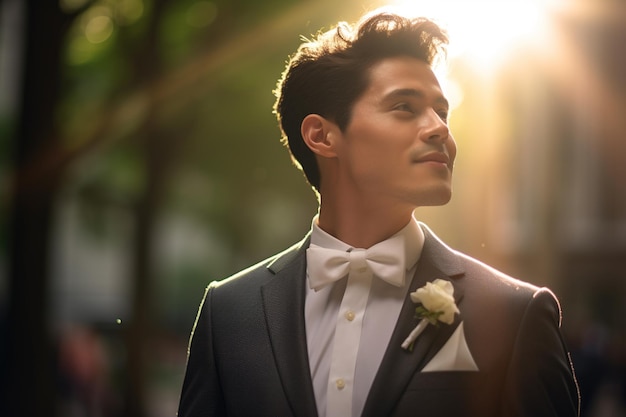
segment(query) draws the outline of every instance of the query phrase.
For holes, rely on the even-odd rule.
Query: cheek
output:
[[[388,142],[383,132],[378,132],[375,126],[371,126],[367,124],[360,124],[359,126],[351,130],[350,135],[345,138],[348,142],[350,148],[349,153],[353,165],[360,165],[364,167],[371,167],[379,164],[381,156],[388,151]]]

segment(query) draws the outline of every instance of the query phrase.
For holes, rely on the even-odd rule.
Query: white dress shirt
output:
[[[398,234],[403,234],[405,243],[406,276],[402,285],[398,287],[372,276],[369,270],[347,276],[316,291],[308,284],[305,302],[305,319],[309,360],[318,413],[319,417],[357,417],[361,414],[371,386],[388,345],[402,306],[406,298],[424,242],[424,235],[416,220],[412,219]],[[317,215],[312,222],[311,244],[326,248],[347,251],[355,249],[325,232],[317,226]]]

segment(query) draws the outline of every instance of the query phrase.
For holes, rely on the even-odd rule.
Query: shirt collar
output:
[[[403,234],[405,243],[405,257],[406,263],[405,267],[407,271],[413,268],[419,259],[423,248],[425,238],[424,233],[415,217],[412,215],[410,220],[406,225],[393,236]],[[319,215],[315,215],[312,221],[311,230],[311,243],[324,248],[344,251],[348,251],[355,248],[331,235],[319,227],[318,222]]]

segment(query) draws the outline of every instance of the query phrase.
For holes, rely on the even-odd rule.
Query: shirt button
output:
[[[363,273],[367,271],[367,267],[366,266],[362,266],[362,267],[357,268],[357,270],[359,273]]]
[[[355,313],[353,311],[349,310],[347,312],[346,310],[344,317],[345,315],[346,320],[350,321],[350,322],[354,320],[355,316]]]
[[[337,389],[341,390],[345,387],[345,383],[344,379],[340,378],[336,380],[336,385]]]

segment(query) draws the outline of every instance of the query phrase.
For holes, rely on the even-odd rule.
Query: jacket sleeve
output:
[[[203,417],[222,416],[226,415],[223,398],[214,357],[212,339],[211,316],[211,299],[213,286],[209,285],[206,291],[193,328],[190,340],[186,370],[178,412],[178,417]]]
[[[560,331],[561,310],[557,300],[553,293],[544,288],[537,291],[528,304],[520,324],[516,340],[514,344],[505,382],[501,416],[566,417],[579,415],[579,392],[570,358]]]

